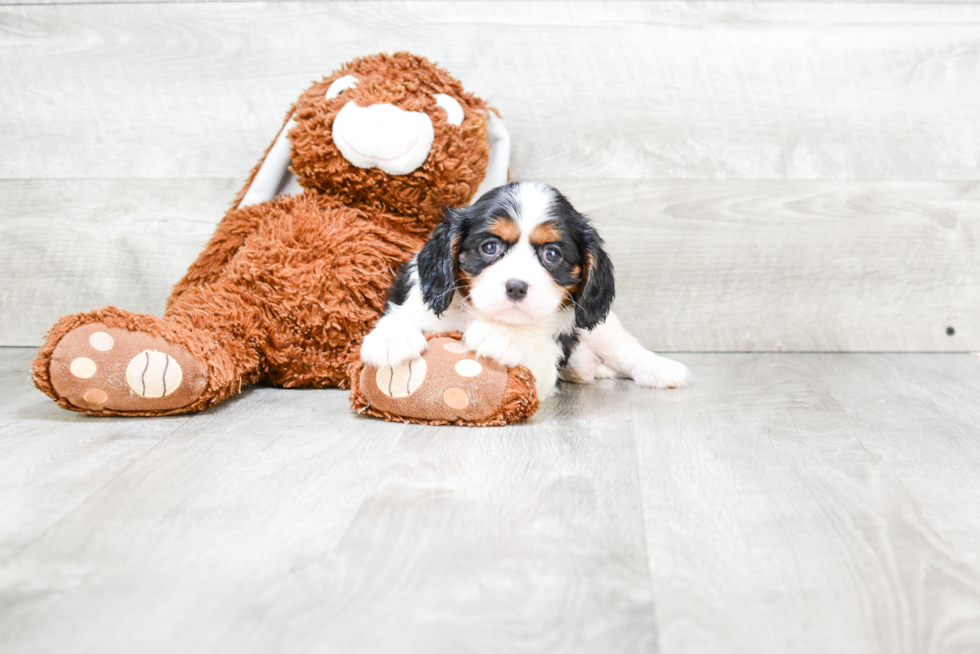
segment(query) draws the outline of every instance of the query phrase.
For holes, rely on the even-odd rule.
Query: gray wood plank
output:
[[[591,213],[607,242],[617,270],[617,314],[652,349],[671,351],[959,351],[980,349],[980,187],[977,183],[776,181],[772,182],[569,182],[553,180],[581,209]]]
[[[54,528],[187,421],[187,417],[171,417],[154,420],[114,420],[93,418],[62,410],[33,386],[30,380],[30,363],[35,353],[32,349],[0,348],[0,394],[5,399],[0,405],[0,550],[0,564],[8,561]]]
[[[39,345],[50,326],[62,315],[113,305],[144,313],[162,314],[170,290],[201,251],[242,182],[204,179],[200,180],[56,180],[0,181],[0,205],[4,216],[0,223],[0,257],[7,282],[0,286],[0,345]]]
[[[0,585],[4,590],[0,645],[4,652],[90,651],[379,652],[663,651],[668,652],[962,652],[980,645],[980,426],[980,359],[962,354],[687,354],[681,359],[697,373],[696,386],[676,391],[649,391],[620,380],[563,388],[561,397],[527,425],[481,430],[393,425],[353,416],[342,392],[259,388],[184,423],[43,530],[25,541],[17,530],[0,530]],[[158,420],[94,420],[38,405],[23,376],[31,352],[0,348],[0,389],[5,393],[0,480],[26,460],[7,462],[8,445],[31,441],[35,454],[90,484],[108,472],[106,453],[117,445],[107,437],[86,456],[66,455],[72,436],[80,443],[119,424],[146,438]],[[2,491],[37,497],[51,492],[47,474],[22,475]],[[44,438],[41,423],[65,430],[61,439]]]
[[[756,182],[679,180],[654,182],[548,179],[597,221],[617,268],[617,313],[650,348],[666,351],[980,351],[980,187],[976,183],[791,181]],[[0,344],[38,346],[46,330],[61,315],[112,305],[159,315],[169,291],[204,244],[239,183],[229,180],[0,181],[0,202],[9,220],[0,221],[0,256],[9,282],[0,288]]]
[[[966,355],[793,355],[687,355],[683,360],[697,372],[698,385],[675,393],[654,393],[629,387],[660,641],[663,652],[969,652],[980,646],[980,427],[980,359]]]
[[[254,388],[226,404],[196,416],[9,560],[0,564],[4,600],[0,618],[0,650],[18,654],[55,651],[144,652],[204,651],[219,652],[652,652],[656,643],[627,396],[577,387],[529,424],[496,429],[435,428],[389,424],[352,415],[344,391],[306,391]]]
[[[978,173],[980,74],[980,6],[975,4],[575,2],[430,2],[116,4],[6,7],[0,14],[0,84],[9,91],[0,97],[0,134],[4,134],[0,178],[159,177],[241,178],[274,134],[287,107],[307,84],[353,56],[408,48],[434,59],[502,110],[514,140],[513,174],[521,178],[899,179],[974,180]]]

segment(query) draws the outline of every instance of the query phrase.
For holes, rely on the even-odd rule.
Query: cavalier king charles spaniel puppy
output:
[[[638,385],[654,388],[675,388],[688,384],[687,367],[649,351],[629,334],[610,308],[615,294],[613,266],[595,229],[557,190],[545,184],[521,182],[495,188],[468,207],[449,209],[420,252],[403,267],[388,293],[386,312],[362,343],[361,359],[372,367],[396,367],[421,355],[426,348],[425,332],[460,331],[468,348],[505,366],[524,366],[534,374],[538,397],[544,399],[554,393],[558,378],[583,384],[621,374],[632,378]]]

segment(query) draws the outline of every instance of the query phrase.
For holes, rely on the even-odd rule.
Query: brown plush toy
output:
[[[260,380],[284,387],[351,387],[358,387],[351,400],[358,410],[386,418],[438,424],[503,424],[531,416],[537,408],[533,379],[525,369],[507,369],[445,347],[444,339],[425,354],[426,370],[420,378],[418,363],[409,390],[395,388],[402,372],[362,370],[358,356],[360,342],[385,309],[385,293],[399,267],[420,249],[445,207],[465,204],[484,191],[505,182],[510,143],[496,115],[448,74],[421,57],[402,53],[359,58],[307,90],[293,106],[281,131],[218,226],[208,245],[173,291],[162,318],[137,314],[113,307],[63,317],[48,334],[33,364],[34,383],[64,408],[96,415],[163,415],[198,411],[221,401]],[[459,367],[445,357],[474,361]]]

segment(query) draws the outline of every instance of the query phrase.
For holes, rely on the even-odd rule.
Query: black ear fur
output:
[[[456,287],[457,279],[459,246],[462,235],[462,226],[466,210],[449,208],[445,213],[443,220],[438,224],[417,256],[417,267],[423,298],[427,305],[439,316],[447,310],[451,303]]]
[[[582,232],[583,256],[583,281],[582,286],[576,298],[575,315],[576,327],[590,330],[605,320],[610,310],[615,294],[615,284],[613,264],[603,248],[603,242],[594,228],[589,225]]]

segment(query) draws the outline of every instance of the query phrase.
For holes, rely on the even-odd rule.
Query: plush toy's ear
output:
[[[472,205],[483,195],[494,188],[507,184],[509,180],[510,138],[506,128],[500,118],[492,110],[487,112],[488,131],[490,146],[489,160],[485,176],[471,202]]]
[[[456,289],[459,247],[463,234],[463,224],[468,209],[447,208],[443,221],[438,224],[417,256],[417,268],[420,286],[425,303],[439,316],[448,309]]]
[[[604,321],[610,310],[615,294],[615,285],[613,264],[603,248],[603,241],[592,226],[587,224],[582,234],[583,265],[584,275],[581,288],[575,299],[576,303],[575,311],[576,327],[589,330]]]
[[[279,195],[288,195],[297,193],[302,191],[295,176],[288,168],[291,164],[290,151],[290,143],[287,134],[296,125],[296,121],[291,117],[282,129],[263,160],[261,165],[247,191],[238,206],[242,207],[265,202]]]

